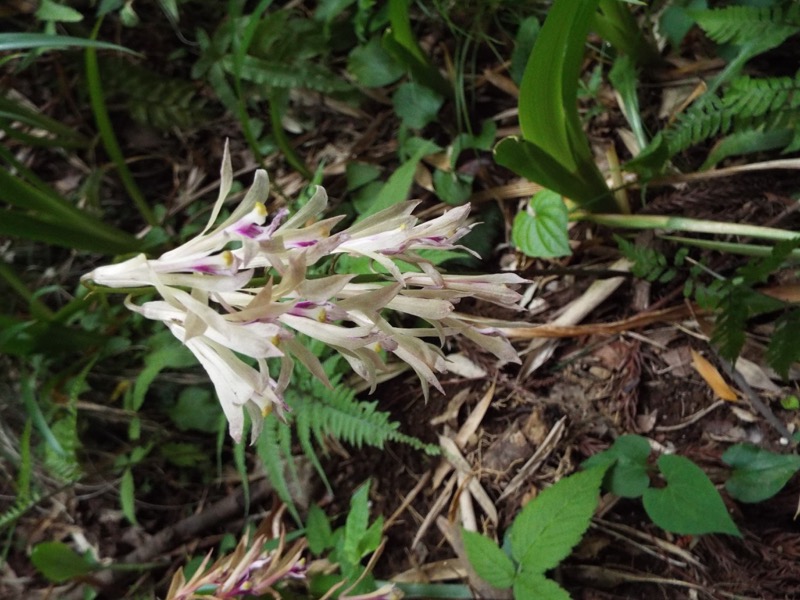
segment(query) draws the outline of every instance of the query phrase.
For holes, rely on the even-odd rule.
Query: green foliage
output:
[[[613,235],[625,257],[632,261],[631,272],[637,277],[652,282],[666,283],[673,280],[677,274],[677,269],[683,266],[688,250],[684,248],[677,252],[671,264],[667,257],[656,249],[650,246],[633,243],[618,235]]]
[[[598,494],[608,464],[604,464],[562,479],[529,502],[515,518],[506,535],[506,542],[501,550],[494,542],[472,532],[462,531],[467,556],[480,577],[499,589],[513,588],[516,599],[538,598],[558,600],[570,597],[566,591],[553,581],[543,575],[566,558],[581,539],[588,528],[599,498]]]
[[[56,583],[60,583],[86,575],[97,569],[97,565],[90,558],[79,555],[66,544],[59,542],[41,542],[33,547],[31,554],[31,561],[38,571],[50,581]]]
[[[785,0],[770,6],[735,6],[690,12],[697,23],[713,41],[719,44],[731,44],[737,49],[736,55],[711,86],[712,91],[740,70],[743,65],[751,58],[778,46],[800,30],[800,6],[790,0]]]
[[[627,435],[619,437],[609,449],[592,457],[583,463],[584,467],[604,466],[608,468],[603,486],[613,493],[630,498],[642,497],[644,508],[651,520],[661,528],[675,533],[697,535],[712,533],[725,533],[737,536],[741,535],[728,513],[726,506],[713,484],[701,469],[687,458],[674,455],[661,455],[656,464],[660,473],[666,483],[666,487],[652,487],[649,474],[652,470],[649,462],[650,448],[647,439],[634,435]]]
[[[125,109],[136,122],[162,131],[168,131],[176,127],[183,129],[193,128],[210,118],[207,99],[201,96],[197,87],[189,82],[181,79],[167,77],[135,63],[118,58],[100,59],[99,65],[101,77],[109,101],[120,101]]]
[[[774,149],[790,152],[800,147],[800,134],[797,129],[800,104],[800,72],[793,77],[763,77],[737,76],[743,64],[751,58],[781,44],[790,36],[800,31],[800,6],[795,3],[783,2],[771,7],[737,6],[688,12],[715,42],[734,44],[738,52],[707,92],[669,126],[659,132],[637,158],[627,164],[627,168],[648,176],[662,172],[672,158],[687,149],[721,135],[727,136],[709,154],[702,168],[711,168],[721,160],[730,156]]]
[[[515,216],[512,232],[513,243],[521,251],[529,256],[538,257],[555,257],[571,255],[567,234],[568,210],[561,196],[550,190],[543,190],[536,193],[530,201],[528,210],[521,211]]]
[[[329,550],[328,560],[338,565],[340,573],[336,575],[318,575],[310,581],[312,591],[325,593],[337,584],[349,586],[348,594],[367,593],[374,591],[376,587],[374,579],[371,574],[365,572],[362,560],[377,550],[381,544],[383,523],[382,515],[369,524],[370,509],[369,496],[369,481],[359,487],[353,494],[344,525],[334,530],[324,512],[314,505],[310,510],[306,525],[306,533],[310,548],[317,556]]]
[[[304,454],[313,465],[328,489],[332,492],[318,455],[319,449],[326,451],[327,438],[343,441],[359,449],[365,445],[382,449],[387,442],[399,442],[432,455],[439,454],[438,446],[423,443],[416,438],[399,432],[399,423],[391,421],[390,413],[377,410],[378,402],[358,401],[355,391],[340,382],[343,374],[346,370],[346,364],[338,355],[323,362],[325,371],[332,385],[331,389],[298,364],[295,368],[295,376],[285,394],[285,399],[291,411],[286,414],[283,421],[272,415],[265,420],[264,429],[257,443],[258,454],[265,463],[270,479],[281,497],[289,505],[293,507],[285,465],[294,465],[291,444],[293,431]]]
[[[648,459],[651,451],[649,442],[645,438],[635,435],[624,435],[617,438],[610,448],[589,458],[583,465],[586,469],[602,465],[610,467],[606,473],[604,481],[604,487],[611,492],[621,497],[632,498],[639,498],[650,485]]]
[[[748,320],[756,316],[779,311],[787,306],[784,302],[760,293],[753,288],[758,284],[766,282],[773,272],[779,268],[800,242],[800,238],[777,243],[768,257],[751,261],[738,269],[731,278],[717,280],[706,286],[698,286],[695,293],[697,301],[703,307],[717,312],[712,340],[718,346],[723,357],[734,363],[745,342],[745,330]],[[785,375],[790,365],[798,355],[797,343],[785,327],[798,318],[793,310],[783,316],[768,347],[768,361]]]
[[[398,87],[392,98],[395,112],[401,119],[404,125],[412,129],[421,129],[436,119],[437,114],[443,103],[443,97],[428,88],[412,82],[406,82]]]
[[[732,520],[723,501],[714,486],[702,470],[687,458],[674,455],[663,455],[658,459],[657,464],[667,484],[664,488],[649,488],[645,490],[642,497],[644,508],[652,520],[662,528],[675,533],[697,535],[709,533],[725,533],[741,537],[740,532]]]
[[[776,454],[749,444],[738,444],[730,447],[723,455],[722,460],[733,470],[725,485],[726,489],[732,497],[742,502],[749,503],[757,503],[769,499],[780,491],[788,481],[800,468],[800,456]]]
[[[583,60],[584,43],[598,8],[598,0],[590,0],[577,5],[570,0],[555,0],[537,37],[527,64],[520,88],[519,115],[523,138],[505,138],[495,149],[495,161],[523,176],[575,201],[581,205],[605,212],[616,212],[616,206],[611,198],[605,181],[596,165],[578,114],[577,101],[578,82]]]

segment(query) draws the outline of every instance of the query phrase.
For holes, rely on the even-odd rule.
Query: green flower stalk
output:
[[[327,207],[327,192],[318,186],[312,198],[293,216],[283,209],[269,219],[264,203],[269,191],[268,176],[262,169],[256,172],[254,184],[230,217],[214,227],[232,184],[230,157],[226,146],[221,175],[221,189],[207,226],[197,237],[153,260],[140,255],[121,263],[99,267],[83,278],[111,288],[154,287],[162,299],[138,304],[129,296],[125,305],[148,318],[162,321],[196,357],[210,377],[227,418],[231,436],[238,441],[244,432],[244,410],[251,416],[253,440],[259,433],[265,416],[275,410],[279,416],[288,409],[283,398],[296,359],[327,384],[323,368],[315,356],[294,337],[298,332],[323,342],[342,354],[356,373],[375,386],[378,373],[388,370],[384,355],[392,354],[409,365],[418,375],[427,397],[429,385],[443,392],[436,375],[446,370],[441,348],[425,340],[463,334],[504,361],[519,362],[516,351],[497,330],[476,328],[454,314],[454,305],[463,297],[474,297],[505,306],[514,306],[520,297],[511,287],[526,281],[514,274],[468,276],[443,274],[417,252],[426,249],[459,249],[458,240],[470,231],[469,206],[457,207],[430,221],[420,223],[412,214],[417,202],[399,203],[339,232],[332,232],[340,217],[317,220]],[[307,270],[325,257],[338,254],[368,258],[388,272],[370,283],[354,283],[354,274],[338,274],[309,279]],[[386,309],[422,318],[430,327],[401,328],[389,323],[384,314]],[[270,377],[267,360],[282,361],[277,381]],[[403,272],[397,262],[415,264],[421,272]],[[240,359],[242,355],[256,360],[255,367]]]

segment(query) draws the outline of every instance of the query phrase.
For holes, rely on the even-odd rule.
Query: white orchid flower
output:
[[[245,411],[251,419],[253,437],[259,434],[264,417],[274,410],[279,416],[287,409],[282,397],[291,375],[293,360],[297,360],[327,384],[324,370],[316,357],[295,336],[299,333],[323,342],[341,354],[355,372],[375,387],[379,373],[391,370],[384,357],[392,355],[409,365],[420,378],[426,397],[430,386],[443,391],[437,376],[446,370],[442,351],[426,339],[433,338],[443,343],[447,336],[464,335],[504,361],[518,362],[517,354],[505,338],[493,330],[480,330],[460,319],[453,306],[462,298],[471,297],[510,307],[520,299],[511,286],[526,282],[514,274],[464,276],[443,274],[416,252],[425,249],[459,249],[458,241],[474,226],[468,223],[469,206],[454,207],[437,218],[421,223],[412,214],[418,202],[401,202],[337,233],[332,233],[341,218],[320,219],[327,206],[327,193],[319,186],[306,204],[293,215],[281,208],[270,219],[265,203],[270,189],[265,171],[257,170],[253,185],[229,217],[216,224],[233,182],[230,156],[226,143],[222,166],[220,192],[207,224],[198,236],[152,260],[140,255],[120,263],[97,268],[82,278],[110,288],[154,287],[160,299],[137,304],[130,296],[126,306],[147,318],[162,321],[193,354],[208,373],[230,425],[230,434],[238,441],[244,433]],[[339,274],[309,279],[307,270],[325,257],[338,254],[367,257],[384,267],[392,278],[354,284],[352,274]],[[428,321],[429,327],[402,328],[391,324],[383,313],[386,309]],[[280,358],[281,368],[277,381],[270,377],[266,362]],[[404,273],[396,261],[416,264],[422,273]]]

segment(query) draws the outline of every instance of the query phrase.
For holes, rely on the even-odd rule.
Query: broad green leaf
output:
[[[404,73],[403,67],[385,50],[381,44],[380,38],[374,37],[367,44],[357,47],[349,54],[347,68],[360,84],[366,87],[379,87],[391,84],[399,79]]]
[[[599,10],[595,16],[594,26],[596,32],[619,51],[626,54],[640,66],[646,66],[659,62],[660,56],[657,50],[645,37],[642,29],[638,24],[626,2],[618,0],[599,0]]]
[[[519,212],[514,219],[512,234],[513,243],[521,251],[529,256],[538,257],[554,257],[571,255],[571,251],[568,241],[568,211],[562,197],[558,194],[550,190],[542,190],[534,195],[531,200],[529,209]]]
[[[327,549],[331,547],[333,543],[333,535],[329,520],[323,510],[315,504],[311,504],[306,521],[306,537],[309,548],[314,555],[319,556]]]
[[[504,589],[511,587],[513,583],[516,569],[512,560],[499,548],[495,542],[480,534],[462,529],[462,537],[467,555],[470,563],[480,577],[495,588]]]
[[[648,440],[638,435],[624,435],[617,438],[612,446],[606,450],[591,457],[583,463],[582,467],[586,469],[602,465],[610,465],[604,480],[604,486],[611,492],[621,497],[632,498],[640,497],[650,484],[647,461],[651,450]]]
[[[723,160],[729,157],[785,148],[793,140],[793,131],[789,128],[782,128],[778,129],[770,129],[765,131],[760,129],[746,129],[734,132],[716,143],[703,164],[699,170],[709,170]],[[764,126],[760,122],[758,126]]]
[[[539,572],[528,573],[523,570],[515,579],[513,589],[515,600],[570,600],[570,596],[565,589],[552,580],[545,577]]]
[[[437,114],[443,103],[443,97],[429,88],[413,82],[406,82],[399,86],[392,97],[395,112],[405,125],[413,129],[421,129],[436,119]]]
[[[81,556],[64,543],[58,542],[43,542],[34,546],[31,552],[31,561],[38,571],[50,581],[57,583],[61,583],[71,579],[85,575],[95,570],[96,566],[88,559]]]
[[[740,532],[732,520],[722,499],[707,475],[694,463],[685,457],[673,455],[662,455],[657,463],[667,483],[665,488],[648,488],[643,495],[643,502],[645,510],[655,524],[665,530],[682,535],[698,535],[712,533],[725,533],[740,537]]]
[[[600,466],[592,469],[574,474],[561,480],[541,493],[524,507],[515,519],[510,530],[509,535],[512,556],[526,573],[543,573],[559,564],[580,540],[588,527],[598,501],[600,487],[607,466]]]
[[[640,149],[646,147],[648,142],[641,116],[640,107],[638,99],[638,72],[632,58],[627,54],[617,58],[609,74],[609,80],[614,87],[621,101],[622,112],[629,124]]]
[[[694,25],[694,20],[688,13],[689,10],[700,10],[707,9],[707,0],[681,0],[671,3],[661,12],[658,24],[658,31],[667,38],[673,47],[678,47],[685,36]]]
[[[409,8],[410,0],[388,0],[388,10],[391,27],[387,29],[382,41],[383,47],[401,64],[405,67],[412,79],[427,87],[442,96],[447,97],[452,95],[452,86],[431,63],[414,36],[411,27],[409,15]]]
[[[537,17],[532,15],[525,18],[520,24],[515,37],[514,49],[511,56],[511,63],[509,69],[509,73],[512,79],[518,84],[521,82],[527,62],[535,43],[537,37],[541,28],[541,25]]]
[[[529,180],[534,181],[545,187],[583,204],[585,208],[600,212],[617,212],[616,206],[607,193],[607,188],[597,191],[588,180],[584,181],[580,173],[571,171],[560,163],[543,148],[536,144],[518,137],[509,137],[500,141],[494,148],[495,161]]]
[[[800,469],[800,456],[776,454],[749,444],[738,444],[729,448],[722,456],[722,460],[734,469],[725,486],[730,495],[741,502],[756,503],[763,501],[777,494],[794,474]]]

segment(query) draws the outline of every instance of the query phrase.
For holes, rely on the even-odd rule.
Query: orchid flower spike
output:
[[[283,399],[295,359],[328,384],[322,365],[297,337],[300,333],[323,342],[341,354],[355,372],[375,388],[379,374],[390,370],[384,357],[392,355],[408,364],[418,375],[427,398],[430,385],[443,392],[437,376],[446,370],[442,349],[426,340],[464,335],[504,361],[519,362],[516,350],[497,332],[479,329],[455,316],[454,305],[462,298],[473,297],[504,306],[514,306],[520,298],[513,287],[526,281],[512,273],[470,276],[442,274],[417,251],[428,249],[465,249],[456,242],[470,230],[468,205],[451,209],[439,217],[423,223],[413,216],[416,202],[401,202],[337,233],[332,233],[340,218],[320,218],[327,206],[327,193],[318,185],[310,200],[292,216],[283,208],[270,218],[265,203],[269,193],[269,180],[264,170],[256,171],[254,183],[240,204],[220,224],[216,224],[232,185],[231,159],[226,143],[221,172],[220,192],[207,225],[198,236],[154,259],[140,255],[120,263],[99,267],[82,278],[112,288],[153,287],[161,298],[139,304],[129,297],[125,305],[147,318],[162,321],[193,354],[208,373],[229,423],[230,435],[237,441],[242,438],[246,411],[252,422],[252,440],[259,435],[265,417],[274,411],[279,417],[289,409]],[[371,283],[355,283],[353,273],[310,278],[308,269],[329,256],[338,254],[369,258],[381,271]],[[431,327],[400,328],[386,320],[385,309],[418,317]],[[280,375],[274,380],[267,367],[269,361],[281,361]],[[409,263],[419,269],[408,273]]]

